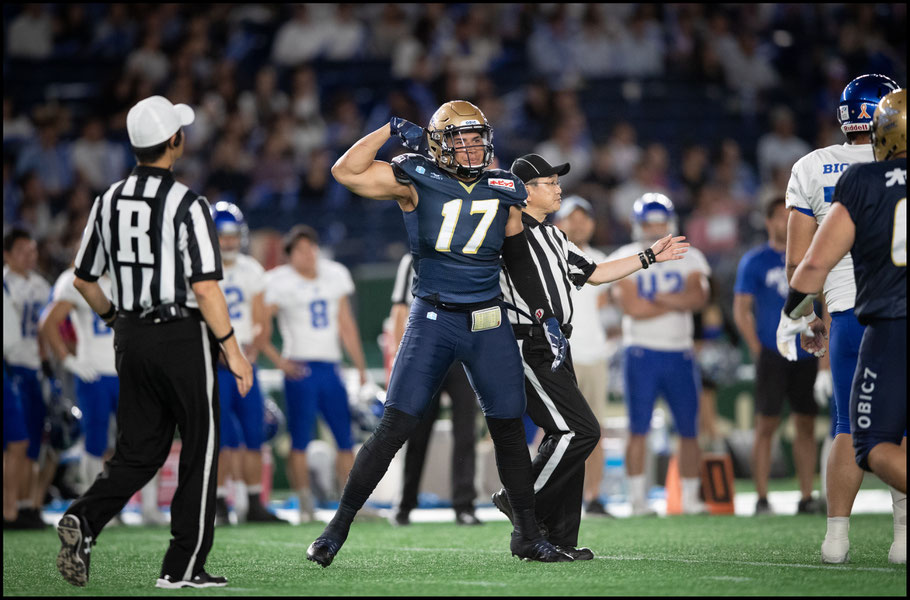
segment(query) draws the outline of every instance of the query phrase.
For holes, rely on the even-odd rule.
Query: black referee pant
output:
[[[420,422],[408,440],[404,466],[404,482],[399,511],[407,512],[417,507],[419,487],[429,442],[440,408],[441,391],[448,391],[452,401],[452,431],[453,435],[452,470],[452,504],[455,511],[473,511],[476,494],[474,485],[477,399],[461,363],[456,361],[449,370],[440,390],[435,394],[428,405]]]
[[[516,335],[524,363],[527,404],[527,411],[533,422],[544,430],[545,435],[532,462],[537,520],[548,529],[548,541],[559,546],[577,546],[583,499],[585,461],[600,439],[600,424],[579,389],[569,352],[565,361],[555,373],[551,371],[553,355],[540,327],[532,328],[529,334]]]
[[[174,439],[175,427],[179,430],[182,445],[178,474],[178,485],[171,504],[171,540],[162,565],[161,576],[170,575],[173,580],[187,580],[202,571],[213,542],[220,415],[215,364],[218,346],[206,323],[196,316],[160,324],[121,315],[114,323],[116,366],[120,382],[120,395],[117,413],[118,434],[114,454],[91,487],[66,512],[76,515],[96,538],[108,521],[120,512],[133,494],[144,486],[165,462]]]

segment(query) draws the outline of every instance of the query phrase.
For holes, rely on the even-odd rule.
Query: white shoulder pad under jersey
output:
[[[844,144],[830,146],[816,150],[808,154],[794,164],[786,193],[786,205],[807,215],[814,217],[819,226],[831,207],[835,186],[842,173],[853,163],[873,162],[874,158],[871,144],[856,145]],[[856,292],[853,271],[852,256],[848,253],[835,266],[829,274],[824,285],[825,298],[830,312],[839,312],[852,309],[854,305]]]

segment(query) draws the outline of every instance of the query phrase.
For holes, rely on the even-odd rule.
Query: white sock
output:
[[[906,503],[907,495],[892,487],[890,488],[893,505],[893,515],[894,537],[894,541],[905,540],[906,536]]]
[[[222,499],[226,499],[228,496],[228,490],[226,486],[217,486],[216,491],[216,497]]]
[[[849,535],[849,517],[827,517],[827,527],[826,538],[839,539],[848,539]]]
[[[693,507],[699,504],[699,500],[698,496],[700,485],[700,478],[681,478],[682,492],[681,502],[684,509]]]
[[[627,479],[629,494],[629,501],[634,506],[645,506],[647,498],[646,482],[644,473],[639,475],[627,475]]]
[[[18,509],[29,509],[33,508],[33,502],[30,498],[25,500],[18,500],[17,505]]]
[[[141,497],[142,513],[151,513],[159,510],[158,503],[158,487],[159,475],[156,473],[146,485],[142,489]]]
[[[103,459],[89,454],[85,454],[82,459],[81,463],[83,479],[86,486],[87,487],[91,486],[94,482],[99,474],[103,472],[104,464]]]
[[[247,494],[261,494],[262,490],[262,484],[247,485],[245,483],[241,483],[237,485],[245,485]]]
[[[302,488],[297,491],[299,500],[301,512],[312,513],[314,508],[314,505],[311,492],[308,488]]]

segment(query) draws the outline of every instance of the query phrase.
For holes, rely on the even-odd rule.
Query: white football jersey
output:
[[[830,209],[835,186],[840,176],[851,164],[871,162],[875,159],[871,144],[852,145],[844,143],[812,151],[794,164],[786,193],[786,206],[814,216],[819,226]],[[856,292],[852,256],[848,252],[835,266],[827,276],[824,286],[824,293],[829,312],[840,312],[854,308]]]
[[[219,283],[226,300],[231,324],[234,329],[239,344],[244,345],[252,343],[254,336],[253,332],[252,301],[254,296],[264,291],[265,287],[265,271],[255,259],[247,255],[239,254],[233,265],[223,264],[223,278]]]
[[[672,311],[656,317],[645,319],[637,319],[623,314],[622,321],[623,346],[636,346],[659,351],[683,351],[694,347],[693,336],[694,332],[693,313],[689,311]],[[634,280],[640,296],[649,297],[658,292],[670,293],[682,291],[690,274],[699,273],[709,276],[711,271],[708,262],[700,251],[690,245],[684,259],[651,264],[648,269],[641,269],[629,277]],[[609,256],[610,260],[636,255],[645,249],[645,245],[638,243],[631,243],[622,247]]]
[[[70,268],[62,273],[54,285],[52,297],[53,301],[67,301],[75,307],[70,316],[77,338],[76,356],[81,360],[87,361],[100,375],[116,376],[115,357],[113,342],[113,332],[96,313],[73,285],[75,277],[74,269]],[[107,297],[111,298],[111,280],[106,274],[96,281]]]
[[[608,284],[597,285],[585,284],[580,291],[572,285],[572,299],[574,310],[572,322],[573,329],[570,344],[573,362],[579,364],[588,364],[607,359],[607,347],[605,331],[601,323],[598,305],[599,298],[608,291]],[[584,246],[579,249],[593,261],[598,264],[607,260],[606,255],[590,246]]]
[[[279,329],[283,342],[282,356],[294,360],[328,362],[340,362],[342,358],[338,324],[339,300],[354,292],[354,285],[348,269],[339,263],[319,258],[317,265],[317,278],[307,279],[289,265],[280,266],[268,272],[266,278],[265,299],[266,305],[277,305],[279,309],[277,316]]]
[[[31,272],[25,278],[5,266],[3,273],[4,285],[9,293],[13,304],[19,316],[19,323],[22,339],[9,353],[6,358],[7,362],[12,365],[26,367],[37,370],[41,364],[38,347],[38,323],[41,312],[48,302],[50,294],[50,287],[47,281],[35,272]]]
[[[3,291],[3,356],[5,360],[10,352],[21,342],[20,322],[18,312],[13,304],[12,299],[4,284]]]

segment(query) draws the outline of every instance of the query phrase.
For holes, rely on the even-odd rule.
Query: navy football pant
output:
[[[549,345],[542,335],[542,330],[532,329],[531,336],[520,336],[518,341],[523,357],[527,398],[527,410],[535,424],[542,428],[545,434],[532,465],[534,484],[536,518],[549,529],[548,539],[551,543],[562,546],[577,546],[583,499],[585,461],[600,440],[600,424],[578,387],[570,355],[556,372],[550,371],[553,358]]]
[[[900,444],[906,433],[907,405],[907,377],[906,364],[907,342],[906,319],[874,321],[866,326],[861,345],[853,383],[850,406],[850,417],[856,461],[862,469],[869,471],[868,454],[875,445],[884,442]]]

